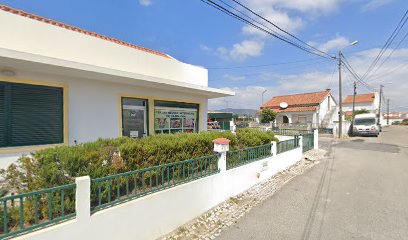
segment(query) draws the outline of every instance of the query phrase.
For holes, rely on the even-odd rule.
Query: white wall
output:
[[[0,48],[29,53],[86,64],[150,76],[204,86],[208,86],[208,73],[207,69],[183,63],[172,58],[168,58],[132,48],[63,28],[0,10],[0,24],[2,27],[2,32],[0,40]]]
[[[301,123],[305,124],[303,123],[305,122],[300,122],[299,117],[306,117],[306,121],[305,123],[313,123],[314,115],[316,113],[311,113],[297,114],[293,113],[295,114],[292,114],[292,123],[294,124]]]
[[[375,113],[375,112],[378,108],[372,103],[355,103],[355,110],[362,110],[364,109],[372,112]],[[346,103],[348,104],[343,104],[343,111],[352,111],[352,103],[350,104]]]
[[[330,110],[336,107],[337,107],[337,105],[334,98],[333,98],[331,94],[330,94],[321,102],[323,103],[320,103],[318,112],[319,112],[318,116],[319,116],[318,122],[319,124],[322,123],[323,120]]]
[[[75,140],[80,143],[96,140],[98,138],[115,138],[120,136],[120,120],[119,116],[120,110],[120,100],[119,96],[123,94],[141,98],[150,97],[160,99],[200,103],[199,121],[200,130],[205,131],[206,128],[208,101],[206,97],[199,95],[194,95],[193,91],[183,92],[168,91],[144,87],[138,87],[129,85],[98,81],[39,73],[19,71],[18,78],[33,80],[44,82],[52,82],[65,83],[68,87],[68,128],[69,144],[73,144]],[[11,159],[15,160],[23,153],[19,153],[12,156],[0,154],[0,168],[10,165]]]
[[[74,220],[25,235],[15,239],[22,240],[70,240],[74,239],[81,240],[95,239],[104,240],[120,239],[125,240],[137,240],[155,239],[174,230],[181,225],[186,223],[224,201],[244,191],[254,185],[265,180],[299,161],[302,157],[302,146],[298,148],[263,160],[257,161],[246,165],[165,190],[95,213],[89,218],[83,218]],[[269,163],[266,171],[261,171],[264,162]]]

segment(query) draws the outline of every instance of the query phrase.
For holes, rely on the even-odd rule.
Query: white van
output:
[[[368,114],[357,114],[354,119],[353,126],[353,133],[354,135],[367,136],[376,136],[376,138],[379,134],[380,130],[378,123],[378,120],[375,113],[370,113]]]

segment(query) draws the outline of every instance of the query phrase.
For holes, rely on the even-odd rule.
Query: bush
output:
[[[1,173],[6,183],[6,189],[10,192],[19,193],[72,183],[76,177],[88,175],[92,178],[96,178],[153,166],[206,156],[213,154],[213,139],[223,137],[231,140],[230,149],[232,150],[266,144],[277,140],[272,132],[262,132],[256,129],[239,129],[236,134],[229,132],[205,132],[189,134],[156,135],[140,139],[135,139],[124,137],[113,139],[100,139],[96,141],[72,146],[62,146],[41,150],[33,153],[31,157],[21,157],[17,164],[13,164]]]

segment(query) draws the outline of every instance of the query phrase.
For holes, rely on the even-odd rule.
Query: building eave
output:
[[[134,73],[103,67],[55,58],[29,53],[16,51],[8,49],[0,48],[0,68],[5,68],[16,71],[17,76],[19,69],[41,72],[52,74],[63,75],[74,77],[90,79],[102,81],[127,84],[131,85],[140,86],[184,92],[193,90],[196,94],[205,96],[208,98],[217,98],[222,97],[233,96],[236,94],[230,91],[182,82]]]

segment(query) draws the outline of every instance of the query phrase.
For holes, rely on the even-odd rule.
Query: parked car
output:
[[[354,119],[353,126],[353,135],[364,136],[378,136],[380,132],[380,128],[378,124],[377,125],[378,121],[376,114],[369,113],[371,114],[357,114]]]

